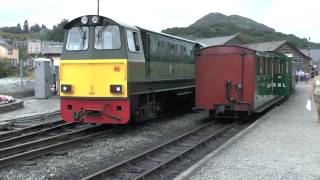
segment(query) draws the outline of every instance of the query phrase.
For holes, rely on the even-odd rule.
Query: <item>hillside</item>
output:
[[[162,32],[177,36],[184,37],[191,39],[202,38],[206,38],[218,36],[223,36],[232,35],[240,33],[240,38],[244,41],[248,43],[252,43],[270,41],[283,40],[287,40],[299,48],[307,48],[307,39],[302,39],[292,34],[287,35],[280,32],[276,32],[274,29],[269,27],[265,25],[254,21],[248,18],[236,15],[227,16],[220,13],[210,13],[195,22],[188,27],[175,27],[166,29],[162,31]],[[311,43],[310,46],[312,48],[320,48],[320,44],[316,43]]]
[[[1,32],[0,30],[0,38],[6,39],[21,40],[27,40],[34,39],[45,40],[46,38],[46,34],[45,32],[29,33],[18,34],[6,32]]]
[[[52,29],[47,28],[43,23],[41,27],[37,24],[34,25],[29,28],[28,26],[24,27],[26,29],[22,30],[19,23],[17,26],[5,27],[0,27],[0,38],[6,39],[19,40],[29,40],[34,39],[43,40],[63,42],[64,32],[63,26],[69,21],[67,19],[63,19],[59,24],[54,25]],[[28,20],[24,21],[27,22],[27,21]]]

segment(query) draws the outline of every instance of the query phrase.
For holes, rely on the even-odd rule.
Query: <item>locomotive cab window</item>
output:
[[[97,26],[95,29],[95,41],[94,48],[100,50],[115,49],[119,49],[121,48],[121,44],[119,27],[115,25],[111,25],[107,26]]]
[[[129,30],[126,32],[127,36],[128,47],[129,51],[134,52],[139,52],[140,50],[139,37],[137,32],[129,31]]]
[[[68,30],[68,33],[66,46],[66,50],[71,51],[83,50],[87,50],[88,48],[88,44],[89,28],[87,27],[72,27],[72,28]]]

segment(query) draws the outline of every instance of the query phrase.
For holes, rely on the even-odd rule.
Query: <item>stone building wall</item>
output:
[[[292,47],[287,43],[285,43],[276,50],[276,52],[284,54],[292,54],[292,60],[293,58],[296,62],[296,69],[299,70],[304,70],[302,71],[307,72],[309,70],[310,60],[303,56],[301,52],[298,51]]]

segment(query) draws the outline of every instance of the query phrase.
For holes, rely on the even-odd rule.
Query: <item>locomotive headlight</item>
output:
[[[110,85],[110,92],[113,93],[122,93],[122,85]]]
[[[83,24],[87,24],[88,22],[88,17],[87,16],[83,16],[81,19],[81,23]]]
[[[62,86],[61,84],[61,91],[64,92],[71,92],[71,88],[72,90],[71,85],[67,84],[63,84]]]
[[[97,24],[99,21],[99,17],[97,16],[93,16],[91,20],[93,22],[91,23]]]

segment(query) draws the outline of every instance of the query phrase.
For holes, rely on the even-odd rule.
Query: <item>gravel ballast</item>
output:
[[[96,140],[71,149],[65,150],[66,153],[60,153],[63,155],[51,155],[35,159],[37,165],[27,166],[13,166],[5,168],[0,171],[0,175],[1,179],[78,179],[111,165],[126,159],[147,149],[160,144],[172,138],[182,134],[193,128],[202,124],[207,115],[205,112],[200,112],[196,113],[189,113],[180,117],[166,118],[166,120],[153,120],[150,122],[138,123],[126,128],[123,132],[111,135],[102,139]]]

